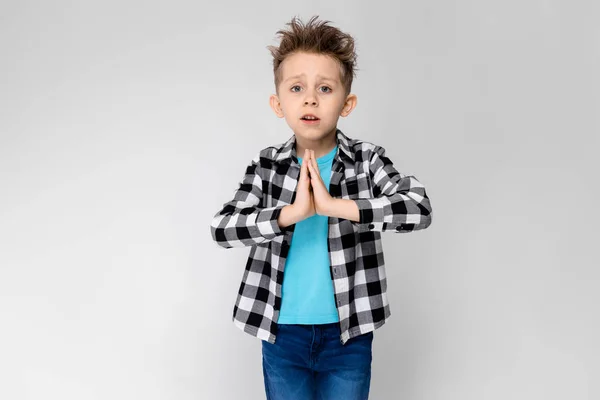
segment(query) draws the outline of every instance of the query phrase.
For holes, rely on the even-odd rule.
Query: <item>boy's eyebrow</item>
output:
[[[299,78],[306,75],[304,73],[289,77],[288,78],[284,80],[284,82],[294,79]],[[317,78],[321,78],[324,80],[328,80],[334,82],[336,82],[336,80],[325,76],[319,75],[317,75]]]

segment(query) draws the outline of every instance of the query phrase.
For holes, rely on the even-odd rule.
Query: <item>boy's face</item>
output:
[[[356,107],[356,95],[352,94],[345,96],[345,91],[340,79],[340,66],[335,60],[325,55],[300,52],[287,57],[280,66],[282,78],[278,87],[279,95],[271,94],[270,105],[278,117],[285,117],[288,124],[296,136],[308,141],[318,141],[325,138],[333,133],[337,127],[337,122],[340,116],[346,117]],[[301,118],[306,114],[311,114],[317,117],[318,121],[305,121]]]

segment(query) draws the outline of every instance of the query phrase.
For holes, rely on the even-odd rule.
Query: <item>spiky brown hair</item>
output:
[[[340,79],[345,89],[346,96],[350,93],[353,80],[358,69],[356,63],[355,40],[350,34],[342,32],[339,28],[326,25],[332,21],[318,21],[318,15],[314,15],[305,26],[295,15],[289,23],[285,23],[292,28],[288,30],[279,30],[275,33],[281,36],[280,46],[267,46],[273,57],[274,82],[277,93],[279,93],[279,85],[281,81],[281,72],[280,65],[288,56],[300,52],[305,52],[315,54],[322,54],[333,58],[340,64]]]

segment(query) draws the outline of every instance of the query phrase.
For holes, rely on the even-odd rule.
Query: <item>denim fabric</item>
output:
[[[277,324],[277,337],[274,344],[262,339],[262,361],[265,389],[268,400],[367,400],[369,394],[371,374],[373,331],[351,338],[343,345],[340,340],[340,332],[339,323],[306,325],[302,324]]]

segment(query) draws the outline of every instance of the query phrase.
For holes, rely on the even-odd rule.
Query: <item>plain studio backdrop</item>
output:
[[[359,67],[352,92],[358,95],[358,107],[338,125],[347,135],[385,146],[398,171],[418,177],[432,200],[433,222],[429,229],[408,234],[383,233],[392,317],[375,332],[371,399],[435,400],[600,399],[600,273],[598,251],[598,167],[600,92],[600,17],[598,1],[447,1],[426,2],[255,2],[43,1],[1,2],[0,22],[0,399],[73,399],[264,399],[260,341],[236,328],[230,319],[249,249],[222,249],[212,241],[209,227],[212,217],[234,193],[252,156],[262,148],[285,141],[294,133],[267,105],[273,90],[272,58],[265,46],[278,44],[275,33],[296,14],[305,22],[315,14],[355,36]]]

